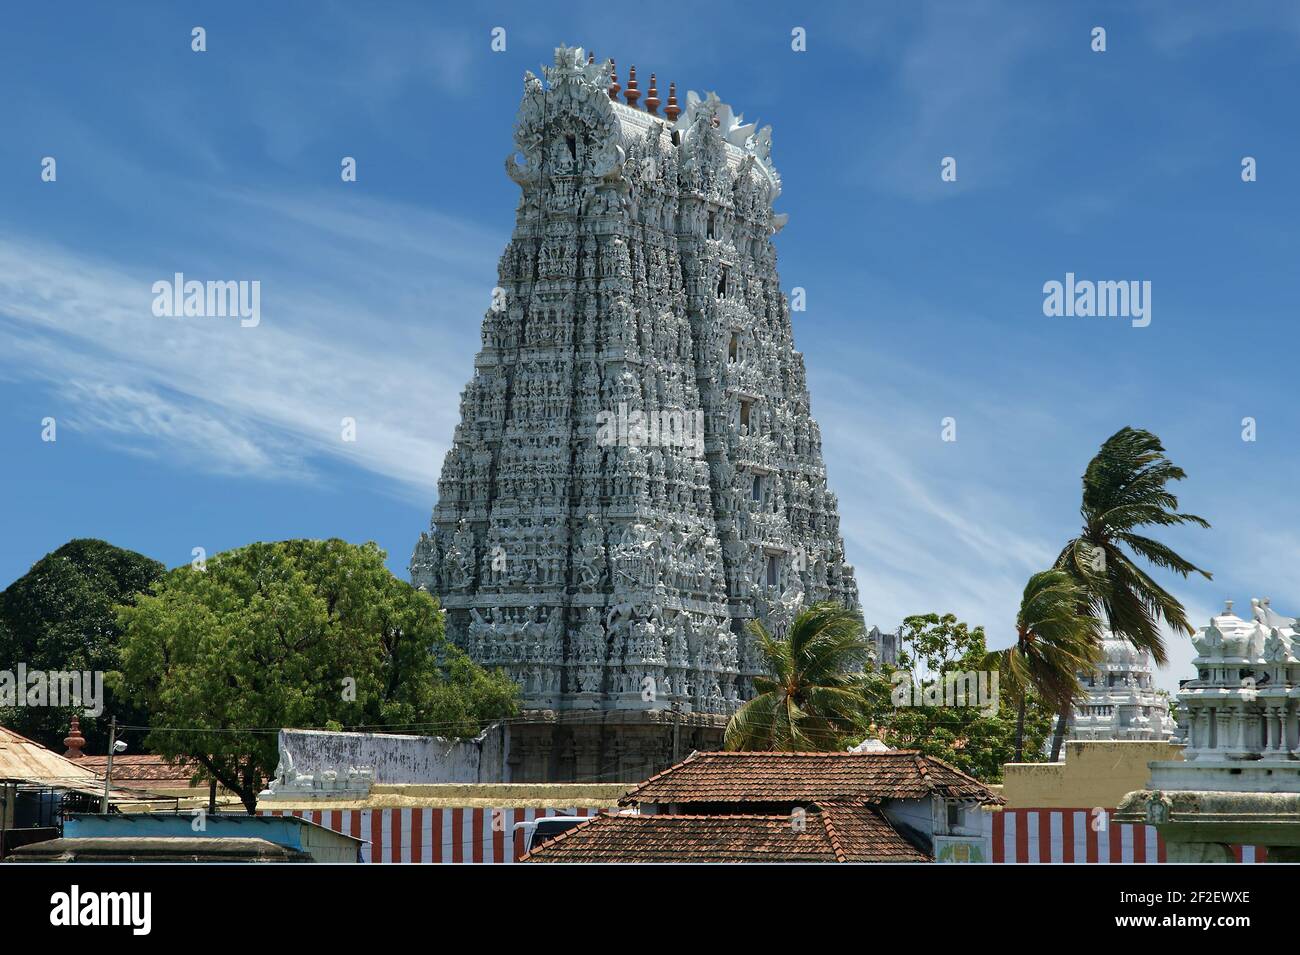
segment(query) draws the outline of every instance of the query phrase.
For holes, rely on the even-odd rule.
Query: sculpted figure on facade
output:
[[[593,591],[602,586],[606,576],[605,559],[604,534],[599,521],[594,514],[589,514],[580,536],[579,586],[586,591]]]
[[[458,523],[450,546],[447,551],[444,562],[444,573],[447,586],[454,590],[464,590],[472,584],[475,570],[475,548],[473,531],[469,527],[467,521],[462,518]]]
[[[441,578],[441,557],[439,553],[436,534],[422,532],[412,555],[409,569],[413,585],[434,594],[439,590]]]

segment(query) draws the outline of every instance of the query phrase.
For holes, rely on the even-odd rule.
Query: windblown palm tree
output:
[[[756,638],[765,667],[772,675],[754,677],[757,694],[733,715],[725,729],[724,746],[730,750],[784,751],[814,751],[839,749],[841,742],[865,724],[865,678],[859,670],[867,658],[870,645],[865,639],[861,615],[832,603],[819,603],[797,615],[785,640],[771,636],[757,621],[750,621],[750,631]]]
[[[1196,515],[1179,513],[1177,498],[1165,485],[1185,478],[1185,472],[1169,461],[1158,437],[1147,431],[1125,427],[1106,441],[1083,475],[1082,531],[1062,549],[1055,566],[1068,572],[1087,589],[1087,597],[1079,610],[1106,624],[1115,635],[1127,639],[1134,647],[1148,651],[1157,664],[1165,663],[1166,651],[1160,632],[1161,621],[1190,635],[1194,632],[1179,601],[1137,566],[1124,548],[1151,563],[1186,577],[1195,572],[1211,580],[1211,574],[1195,566],[1161,542],[1137,532],[1143,528],[1193,524],[1208,529],[1209,523]],[[1053,741],[1053,761],[1058,757],[1069,710],[1061,709]]]
[[[1087,599],[1087,590],[1066,571],[1054,569],[1034,574],[1026,584],[1016,622],[1017,640],[1010,648],[989,653],[985,665],[999,668],[1000,681],[1017,705],[1015,762],[1022,761],[1027,698],[1032,691],[1057,711],[1070,706],[1082,693],[1078,674],[1095,666],[1099,653],[1100,625],[1094,617],[1079,613],[1079,605]]]

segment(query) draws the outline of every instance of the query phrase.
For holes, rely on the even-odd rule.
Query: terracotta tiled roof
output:
[[[166,788],[189,788],[195,764],[185,761],[170,765],[162,756],[154,754],[116,755],[113,762],[113,780],[126,786],[133,783],[147,783],[155,787],[164,784]],[[106,770],[107,755],[84,755],[75,761],[102,778]]]
[[[920,798],[931,795],[974,798],[986,803],[1003,802],[987,786],[938,759],[909,750],[878,753],[699,752],[634,788],[619,802],[626,804],[757,803],[801,803],[842,801],[869,801]]]
[[[905,840],[877,810],[864,804],[813,807],[797,826],[791,815],[600,815],[549,840],[524,857],[525,862],[650,863],[795,862],[929,862],[930,858]]]
[[[898,833],[881,812],[864,803],[826,803],[819,806],[823,823],[838,853],[848,862],[930,862],[931,857],[914,846]]]

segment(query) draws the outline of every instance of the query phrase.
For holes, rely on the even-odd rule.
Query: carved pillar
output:
[[[537,739],[535,748],[536,758],[535,766],[537,774],[531,778],[539,781],[546,781],[552,778],[551,769],[552,755],[554,746],[553,737],[549,727],[544,727],[545,732]]]
[[[511,744],[507,758],[508,771],[507,776],[507,781],[523,780],[524,758],[526,747],[525,738],[519,734],[513,732],[509,737]]]
[[[602,734],[603,749],[602,770],[600,774],[601,781],[619,781],[623,780],[622,771],[622,758],[623,744],[621,738],[611,733]]]
[[[594,727],[581,727],[574,730],[575,766],[575,781],[599,781],[599,730]]]

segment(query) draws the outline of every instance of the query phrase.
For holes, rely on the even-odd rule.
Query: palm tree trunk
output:
[[[1059,711],[1053,737],[1050,762],[1056,763],[1059,759],[1066,728],[1068,723],[1071,704],[1067,703]]]
[[[1023,750],[1024,730],[1026,714],[1026,698],[1023,694],[1019,700],[1015,736],[1015,749],[1014,762],[1018,763],[1023,762]]]

